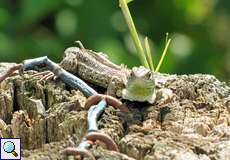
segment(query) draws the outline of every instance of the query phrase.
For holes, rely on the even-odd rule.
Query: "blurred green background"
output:
[[[126,25],[118,5],[118,0],[35,0],[0,0],[0,61],[20,62],[25,59],[48,55],[50,59],[59,62],[62,58],[65,48],[75,45],[73,41],[80,40],[86,48],[107,53],[112,61],[119,63],[125,63],[130,67],[141,64],[138,59]],[[226,81],[230,79],[230,0],[138,0],[134,0],[129,6],[137,28],[142,37],[147,36],[151,39],[151,43],[155,64],[159,59],[165,44],[165,34],[168,32],[172,40],[171,46],[160,71],[162,72],[183,74],[186,73],[204,73],[213,74],[222,80]]]

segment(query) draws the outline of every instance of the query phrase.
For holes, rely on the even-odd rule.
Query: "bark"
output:
[[[221,82],[211,75],[204,75],[200,74],[190,75],[175,75],[157,74],[157,90],[163,90],[163,92],[158,92],[156,102],[152,105],[144,103],[125,102],[131,111],[129,114],[123,113],[112,107],[108,106],[99,121],[99,127],[101,131],[111,136],[115,142],[119,145],[120,153],[104,149],[101,144],[97,144],[90,150],[97,159],[121,159],[126,160],[136,159],[140,160],[165,159],[173,159],[177,160],[188,159],[215,160],[219,159],[223,160],[230,159],[230,88],[223,82]],[[23,159],[68,159],[60,152],[66,147],[79,144],[82,138],[87,132],[87,122],[86,120],[87,112],[84,106],[86,99],[80,92],[72,89],[58,80],[50,81],[43,84],[36,83],[40,78],[33,78],[32,74],[36,72],[28,71],[22,77],[16,73],[1,83],[0,88],[0,128],[1,136],[6,137],[22,138],[23,155]],[[12,64],[0,64],[0,71],[4,70],[5,67]]]

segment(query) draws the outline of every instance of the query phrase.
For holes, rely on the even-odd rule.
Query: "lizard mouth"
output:
[[[127,82],[126,86],[122,91],[122,98],[132,101],[137,101],[144,102],[146,101],[150,103],[153,103],[155,100],[156,95],[155,94],[155,84],[153,80],[144,79],[140,78],[134,78],[136,79],[132,79]]]

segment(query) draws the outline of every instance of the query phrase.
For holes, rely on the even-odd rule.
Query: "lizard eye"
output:
[[[150,70],[147,74],[147,77],[150,78],[152,74]]]
[[[133,71],[130,73],[130,77],[133,77],[134,76],[134,72]]]

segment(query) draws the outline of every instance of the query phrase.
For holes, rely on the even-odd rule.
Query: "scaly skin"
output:
[[[112,63],[103,55],[100,55],[92,51],[84,49],[81,49],[77,47],[71,47],[65,50],[65,55],[63,59],[60,64],[61,67],[70,72],[81,77],[83,79],[91,83],[95,84],[104,88],[108,88],[111,83],[115,84],[111,87],[116,87],[112,89],[116,91],[122,88],[124,88],[124,79],[130,74],[130,70],[126,69],[125,68]]]
[[[7,77],[15,71],[21,68],[22,70],[27,69],[33,69],[46,67],[42,65],[47,65],[52,72],[57,76],[61,76],[63,81],[66,81],[75,87],[78,82],[78,88],[85,92],[86,95],[89,96],[97,92],[94,90],[86,87],[84,87],[88,85],[83,81],[72,75],[74,74],[78,76],[87,81],[105,88],[107,88],[107,92],[109,95],[121,97],[128,100],[135,101],[148,101],[149,103],[153,103],[155,99],[155,81],[153,77],[154,73],[147,69],[143,67],[135,67],[131,70],[123,66],[119,66],[113,63],[107,59],[106,55],[82,48],[73,47],[66,49],[64,58],[60,64],[60,66],[51,61],[47,57],[43,57],[27,60],[22,63],[12,67],[5,71],[0,73],[0,83]],[[73,74],[71,74],[65,71],[66,70]],[[65,70],[61,70],[63,67]]]
[[[148,101],[149,103],[153,103],[155,99],[155,83],[153,77],[153,73],[149,70],[143,67],[135,67],[131,70],[122,66],[117,65],[108,60],[105,54],[101,53],[97,53],[93,51],[82,48],[75,47],[71,47],[67,49],[66,48],[64,57],[60,64],[61,67],[70,72],[76,75],[89,82],[100,86],[104,88],[107,88],[109,93],[113,95],[113,93],[120,97],[133,101]]]

